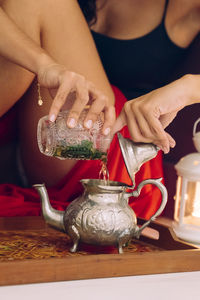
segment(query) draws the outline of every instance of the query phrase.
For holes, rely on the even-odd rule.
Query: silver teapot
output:
[[[119,143],[128,172],[133,182],[133,187],[120,182],[111,181],[107,181],[99,179],[83,179],[81,182],[84,188],[84,193],[70,203],[65,212],[58,211],[51,207],[46,189],[44,184],[35,184],[34,186],[38,191],[41,198],[43,215],[47,223],[56,228],[67,233],[71,238],[73,242],[73,247],[69,250],[76,253],[79,241],[90,244],[103,245],[117,245],[119,253],[123,253],[123,247],[133,238],[139,238],[142,230],[162,212],[167,202],[167,191],[160,179],[148,179],[141,182],[138,186],[136,190],[130,191],[135,188],[135,174],[143,163],[151,159],[156,156],[158,149],[154,144],[137,144],[130,140],[125,138],[120,134],[118,134]],[[161,205],[154,215],[140,227],[137,226],[137,218],[132,208],[128,204],[129,196],[138,197],[142,188],[147,184],[154,184],[160,189],[162,196]]]

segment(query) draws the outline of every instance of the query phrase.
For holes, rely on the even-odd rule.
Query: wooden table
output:
[[[150,229],[160,233],[157,240],[156,233],[153,239],[148,236],[141,236],[140,242],[159,247],[163,251],[143,252],[116,254],[73,255],[60,258],[36,259],[31,259],[8,261],[0,261],[0,285],[7,285],[50,282],[100,278],[131,276],[154,274],[182,272],[200,271],[200,249],[192,245],[182,242],[176,238],[172,230],[166,226],[155,222],[150,225]],[[55,230],[50,228],[46,225],[41,217],[25,217],[23,218],[0,218],[0,236],[3,231],[15,231],[28,232],[34,229],[41,233],[49,230],[53,235],[58,234]],[[138,220],[141,225],[144,220]]]
[[[40,284],[31,284],[0,287],[0,299],[5,300],[13,300],[11,299],[20,300],[55,300],[59,299],[80,300],[120,300],[124,299],[153,300],[190,300],[199,299],[199,292],[200,272],[187,272],[185,273],[177,273],[163,274],[145,275],[124,277],[96,279],[46,283]]]

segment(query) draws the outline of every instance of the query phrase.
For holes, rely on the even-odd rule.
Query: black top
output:
[[[169,38],[165,28],[165,17],[167,5],[167,0],[161,24],[149,33],[141,37],[133,39],[125,40],[115,39],[93,31],[92,32],[93,37],[105,70],[111,83],[121,89],[121,90],[129,100],[139,96],[140,96],[164,85],[170,82],[170,79],[178,65],[182,62],[186,54],[187,50],[176,45]]]

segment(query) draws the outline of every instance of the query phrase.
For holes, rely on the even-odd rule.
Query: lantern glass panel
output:
[[[178,177],[177,184],[176,201],[175,210],[175,214],[174,216],[176,221],[179,221],[180,216],[183,216],[182,222],[186,224],[199,225],[200,225],[200,181],[186,181],[186,184],[182,184],[184,179],[182,177]]]
[[[179,176],[177,180],[176,191],[175,202],[176,200],[175,205],[174,218],[177,222],[179,221],[180,207],[181,196],[182,184],[182,177]]]

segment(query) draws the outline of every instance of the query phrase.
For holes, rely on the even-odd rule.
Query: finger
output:
[[[51,105],[49,113],[49,120],[53,122],[54,122],[60,110],[64,104],[67,98],[67,97],[71,90],[71,86],[70,82],[66,82],[62,84],[61,84]]]
[[[130,135],[134,142],[151,143],[152,141],[151,139],[147,138],[141,133],[140,126],[139,126],[136,118],[134,114],[133,114],[130,110],[126,112],[127,118],[127,123]]]
[[[54,88],[49,88],[48,90],[52,99],[54,99],[56,96],[58,89]]]
[[[128,127],[130,135],[134,142],[152,142],[142,136],[141,132],[139,127],[135,116],[134,111],[132,111],[131,106],[129,102],[126,102],[124,106],[122,112],[119,117],[121,122],[121,125],[123,125],[123,123],[126,123]],[[116,129],[116,126],[115,127]]]
[[[146,139],[152,142],[155,140],[155,137],[151,129],[150,125],[146,120],[144,115],[140,113],[140,110],[138,110],[134,109],[134,114],[136,121],[136,122],[138,126],[142,136]]]
[[[151,110],[149,114],[149,112],[143,112],[143,115],[150,130],[151,138],[153,143],[159,146],[165,153],[169,152],[169,146],[170,148],[169,140],[165,131],[159,119],[158,120],[159,115],[155,113],[156,117],[154,116],[154,112],[153,114]]]
[[[134,113],[129,107],[126,111],[127,118],[129,131],[133,140],[133,141],[138,142],[148,143],[152,143],[158,146],[162,149],[164,153],[168,153],[170,148],[168,139],[166,134],[160,123],[160,128],[162,132],[163,133],[159,136],[155,136],[152,132],[151,128],[145,118],[145,114],[141,114],[136,108],[134,105]]]
[[[124,109],[125,108],[123,108],[120,113],[113,125],[111,129],[111,135],[113,135],[119,131],[126,125],[127,125],[126,115]]]
[[[90,93],[90,96],[93,101],[91,104],[90,108],[87,115],[85,119],[85,125],[88,129],[88,121],[91,127],[92,123],[96,121],[101,112],[104,112],[104,124],[102,130],[103,134],[108,135],[111,130],[111,126],[113,125],[116,118],[115,114],[115,110],[114,106],[110,103],[108,97],[95,87],[93,83],[89,82],[88,85]]]
[[[115,107],[114,106],[110,106],[106,108],[105,107],[104,118],[104,124],[102,130],[103,134],[105,135],[109,135],[114,124],[116,119]]]
[[[92,104],[91,104],[85,119],[84,122],[84,126],[89,129],[90,128],[91,128],[93,124],[97,119],[101,113],[103,111],[104,111],[105,106],[106,102],[106,97],[104,95],[100,95],[102,96],[99,96],[98,100],[95,99]]]
[[[176,142],[171,135],[166,132],[167,138],[168,136],[169,143],[171,148],[174,148],[176,146]]]
[[[94,100],[97,101],[101,101],[104,96],[105,96],[104,93],[102,93],[99,89],[98,90],[92,82],[88,81],[87,83],[88,85],[89,95],[91,100],[94,101]]]
[[[138,126],[134,111],[132,111],[130,104],[127,102],[124,106],[117,119],[113,126],[112,130],[112,134],[114,134],[118,131],[119,131],[126,125],[128,125],[128,128],[132,138],[135,142],[151,142],[151,140],[144,137],[141,132],[140,129],[141,126]]]
[[[82,111],[88,102],[89,100],[89,95],[88,91],[87,84],[84,80],[79,80],[81,81],[77,82],[76,89],[76,99],[70,110],[67,120],[67,125],[71,128],[75,127]]]
[[[166,137],[168,140],[169,147],[163,149],[162,146],[163,145],[158,145],[157,143],[157,146],[162,150],[164,150],[162,151],[166,154],[169,153],[170,149],[170,147],[173,148],[175,147],[176,143],[174,139],[173,139],[171,135],[170,135],[166,132],[165,131]]]

